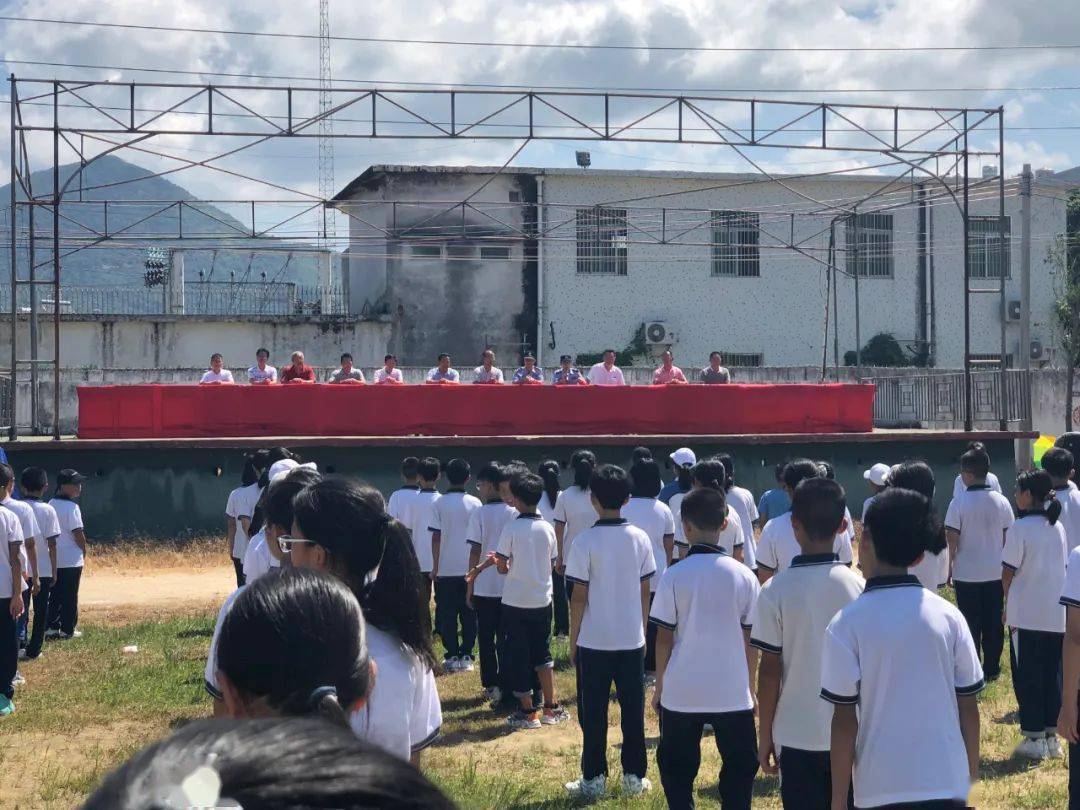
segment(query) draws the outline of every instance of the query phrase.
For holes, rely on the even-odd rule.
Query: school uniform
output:
[[[752,493],[748,489],[733,485],[727,492],[727,502],[729,507],[734,510],[738,517],[742,527],[744,541],[743,546],[744,563],[751,569],[756,569],[756,539],[754,533],[754,523],[759,517],[757,506]]]
[[[0,501],[0,505],[14,513],[19,523],[23,544],[20,549],[24,586],[21,593],[24,604],[24,612],[17,621],[17,631],[20,648],[25,648],[27,644],[29,621],[31,610],[31,604],[33,569],[31,565],[27,544],[31,538],[35,540],[35,555],[40,532],[33,508],[27,503],[9,497]]]
[[[660,701],[660,739],[657,757],[662,784],[669,807],[678,810],[694,807],[694,782],[699,768],[701,739],[704,725],[711,724],[722,763],[719,779],[720,801],[725,810],[750,808],[754,777],[758,769],[756,728],[743,629],[749,627],[760,589],[754,574],[716,545],[694,544],[679,565],[668,569],[659,581],[649,621],[674,632],[674,645],[663,677]]]
[[[402,523],[406,523],[408,512],[410,502],[420,490],[419,485],[404,485],[392,493],[387,502],[387,514]]]
[[[467,604],[467,584],[464,577],[468,571],[470,547],[466,540],[470,516],[483,505],[479,499],[460,490],[451,490],[438,499],[432,507],[430,529],[441,533],[439,560],[434,587],[438,631],[448,658],[472,657],[476,636],[476,613]]]
[[[426,604],[431,602],[432,583],[430,577],[433,565],[430,528],[432,519],[432,510],[440,495],[436,489],[427,490],[420,489],[408,503],[405,525],[409,528],[413,547],[418,560],[421,572]]]
[[[230,551],[234,567],[238,587],[244,584],[243,563],[249,540],[243,526],[242,519],[245,518],[250,522],[256,505],[261,494],[261,489],[257,482],[247,486],[234,489],[229,496],[226,507],[226,515],[236,521],[236,525],[232,547]]]
[[[645,637],[642,615],[640,584],[655,575],[655,563],[650,540],[644,532],[621,519],[598,519],[593,526],[575,537],[566,565],[566,579],[589,590],[578,633],[576,657],[578,692],[578,715],[583,735],[581,763],[582,775],[585,780],[608,774],[606,754],[610,690],[613,681],[620,707],[623,744],[621,758],[623,774],[644,777],[646,773],[646,756],[644,722],[644,657]]]
[[[556,636],[565,636],[569,634],[569,609],[564,575],[553,566],[552,572],[554,632]],[[555,503],[550,500],[546,491],[542,496],[537,508],[542,518],[554,527],[555,523]],[[556,493],[556,503],[558,498]]]
[[[859,719],[853,770],[854,802],[861,808],[920,802],[937,802],[934,807],[964,806],[970,789],[968,758],[960,727],[957,697],[975,695],[984,687],[983,674],[973,640],[962,614],[950,603],[921,586],[914,576],[870,577],[862,595],[842,609],[826,628],[822,655],[821,696],[832,704],[857,706]]]
[[[829,810],[831,798],[830,753],[832,706],[820,698],[822,651],[825,629],[834,616],[863,592],[865,584],[860,576],[839,561],[835,554],[810,555],[800,554],[793,559],[789,567],[768,580],[761,590],[752,619],[751,645],[768,654],[780,656],[781,665],[781,688],[773,720],[772,738],[779,757],[781,773],[781,797],[785,808]]]
[[[664,545],[664,537],[675,535],[675,522],[671,509],[654,498],[632,497],[621,511],[622,517],[632,525],[644,531],[650,540],[657,572],[650,581],[650,606],[654,599],[659,579],[667,568],[667,555]],[[656,627],[652,622],[646,628],[646,648],[644,668],[647,673],[655,672],[655,649]]]
[[[801,549],[795,536],[790,510],[767,523],[762,531],[757,548],[757,564],[759,568],[774,573],[787,569],[795,558],[801,554]],[[853,560],[852,545],[847,532],[841,532],[836,535],[832,551],[843,565],[851,565]]]
[[[208,651],[207,660],[204,670],[204,689],[213,700],[223,700],[223,694],[218,676],[217,657],[220,635],[225,618],[233,605],[246,586],[240,586],[228,595],[220,608],[217,616]],[[249,579],[249,583],[255,580]]]
[[[564,524],[562,555],[562,562],[565,567],[574,541],[577,535],[593,526],[598,518],[596,511],[592,504],[590,492],[572,484],[561,492],[557,498],[554,513],[555,522]],[[572,596],[573,582],[566,580],[566,594],[568,599]]]
[[[0,509],[0,694],[10,700],[14,694],[13,680],[17,672],[18,660],[18,636],[17,621],[10,616],[10,606],[15,593],[12,587],[12,560],[10,554],[10,544],[22,545],[21,527],[16,516],[8,510]]]
[[[914,565],[909,567],[908,572],[918,578],[923,587],[935,591],[947,584],[950,555],[948,547],[936,554],[926,551],[920,561]]]
[[[508,670],[507,681],[515,697],[521,698],[532,695],[537,672],[542,669],[552,669],[553,663],[550,648],[553,596],[550,573],[557,556],[557,544],[553,527],[535,514],[521,514],[506,524],[501,533],[496,553],[501,562],[510,562],[503,589],[501,615]]]
[[[55,540],[60,534],[59,520],[55,509],[49,504],[34,498],[27,498],[26,501],[33,510],[38,530],[35,541],[39,580],[39,593],[33,596],[33,617],[32,628],[27,646],[27,657],[33,659],[40,654],[48,624],[48,606],[55,573],[52,568],[52,562],[48,546],[49,539]]]
[[[1043,513],[1022,515],[1007,531],[1002,556],[1002,566],[1014,573],[1006,605],[1006,623],[1010,630],[1010,659],[1014,688],[1018,702],[1021,733],[1030,738],[1042,738],[1048,731],[1054,734],[1061,703],[1059,676],[1065,627],[1065,609],[1059,602],[1064,583],[1068,551],[1064,527],[1057,521],[1052,526]]]
[[[985,482],[991,490],[1000,494],[1003,492],[998,478],[993,472],[989,472]],[[963,481],[962,475],[958,474],[954,480],[953,494],[952,496],[954,500],[961,495],[967,488]]]
[[[745,532],[737,512],[729,504],[726,516],[727,522],[720,534],[717,545],[730,555],[734,555],[735,549],[742,549],[744,556],[744,563],[749,569],[756,566],[756,558],[753,565],[746,562]],[[671,500],[669,507],[672,511],[675,524],[675,547],[673,555],[673,562],[685,558],[690,544],[686,537],[681,518],[681,505],[687,493],[677,493]]]
[[[251,537],[243,562],[243,572],[245,584],[250,584],[273,568],[280,568],[280,561],[271,554],[268,546],[264,528]]]
[[[952,572],[957,604],[966,619],[977,649],[981,652],[986,677],[992,681],[1000,673],[1000,658],[1004,643],[1002,617],[1004,598],[1000,569],[1004,533],[1014,522],[1012,506],[1000,493],[994,492],[987,483],[970,486],[950,502],[945,521],[946,528],[960,533]]]
[[[57,514],[60,530],[56,545],[57,549],[57,570],[48,608],[48,627],[66,634],[72,634],[77,626],[79,589],[84,563],[84,553],[75,542],[74,531],[84,528],[80,508],[77,502],[63,496],[58,495],[49,502]]]
[[[473,583],[473,607],[476,614],[481,683],[484,689],[499,687],[504,694],[509,694],[505,664],[505,646],[501,628],[501,616],[504,579],[492,566],[477,576]],[[517,510],[496,497],[471,513],[466,538],[471,547],[479,547],[481,562],[490,553],[495,552],[504,527],[510,521],[517,517]]]
[[[1067,611],[1080,609],[1080,548],[1075,548],[1069,554],[1064,582],[1059,602]],[[1069,742],[1068,746],[1069,750],[1069,810],[1075,810],[1080,807],[1080,745]],[[1061,699],[1074,701],[1080,706],[1080,694],[1063,694]]]
[[[1062,511],[1058,521],[1065,529],[1068,547],[1070,551],[1080,545],[1080,491],[1070,482],[1065,487],[1055,488],[1055,497],[1062,506]]]

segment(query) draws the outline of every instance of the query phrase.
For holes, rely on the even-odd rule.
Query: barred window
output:
[[[764,365],[762,353],[735,353],[721,352],[721,365],[728,367],[760,367]]]
[[[422,244],[414,244],[409,246],[409,255],[415,258],[442,258],[442,245]]]
[[[892,214],[868,213],[848,218],[846,226],[846,265],[848,274],[854,274],[857,270],[859,277],[870,278],[890,278],[893,274],[893,218]],[[856,229],[858,233],[857,251],[855,241]]]
[[[495,245],[484,245],[480,247],[480,258],[483,260],[509,260],[511,251],[510,246]]]
[[[577,239],[576,244],[577,272],[584,274],[600,274],[627,275],[627,209],[594,208],[578,208],[576,212],[576,223]]]
[[[999,218],[995,216],[978,216],[968,218],[969,253],[968,276],[973,279],[1000,279],[1004,268],[1005,279],[1010,277],[1010,264],[1011,222],[1009,217],[1004,217],[1004,250],[1001,249],[1001,233],[999,227]]]
[[[714,211],[712,215],[712,275],[731,277],[760,277],[759,230],[759,214],[755,212],[725,211]]]

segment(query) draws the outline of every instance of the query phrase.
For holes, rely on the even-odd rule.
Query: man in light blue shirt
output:
[[[443,353],[438,356],[438,365],[427,372],[426,381],[430,383],[460,383],[460,376],[457,370],[453,369],[450,364],[450,355]]]
[[[523,366],[518,368],[514,373],[512,379],[512,384],[527,384],[532,381],[542,383],[544,379],[542,369],[535,366],[536,360],[531,354],[527,354],[523,359]]]

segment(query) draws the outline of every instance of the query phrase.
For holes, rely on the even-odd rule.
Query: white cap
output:
[[[687,467],[695,465],[697,461],[695,452],[689,448],[683,447],[670,454],[670,458],[676,466]]]
[[[294,460],[290,459],[283,459],[272,464],[268,472],[269,481],[273,482],[287,476],[293,470],[299,468],[309,469],[317,471],[317,465],[313,462],[309,462],[304,464],[300,464]]]
[[[872,465],[870,469],[864,471],[864,479],[878,486],[886,486],[892,468],[888,465],[880,462]]]

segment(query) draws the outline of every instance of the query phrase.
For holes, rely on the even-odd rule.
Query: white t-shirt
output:
[[[991,490],[1000,494],[1002,490],[998,477],[994,473],[989,472],[986,479],[987,484]],[[964,492],[967,488],[963,481],[962,476],[958,474],[954,480],[953,497],[954,499]]]
[[[598,516],[591,500],[591,493],[575,485],[571,486],[559,493],[554,510],[554,519],[564,524],[562,556],[564,566],[569,556],[573,542],[578,534],[591,527],[597,521]]]
[[[220,635],[225,618],[238,597],[246,586],[241,586],[229,594],[224,601],[219,611],[215,624],[208,652],[207,662],[204,671],[204,685],[207,692],[212,698],[219,700],[223,697],[218,677],[217,660],[217,651]]]
[[[0,501],[0,506],[6,507],[15,514],[19,522],[23,544],[20,550],[20,556],[22,563],[22,570],[25,578],[30,578],[32,573],[27,547],[27,541],[33,538],[35,542],[35,559],[38,554],[37,550],[43,542],[33,509],[28,503],[10,498]]]
[[[209,370],[204,373],[201,378],[200,383],[234,383],[233,375],[229,369],[223,369],[219,372]]]
[[[736,548],[743,548],[744,562],[750,569],[756,567],[756,559],[752,559],[749,563],[746,556],[745,531],[737,510],[729,503],[726,516],[727,522],[720,535],[718,544],[728,555],[733,555]],[[673,560],[685,558],[689,545],[681,519],[681,505],[687,493],[676,493],[671,499],[669,503],[675,525],[675,549],[673,555]]]
[[[402,523],[407,525],[407,519],[411,502],[419,492],[419,486],[415,485],[405,485],[391,493],[390,497],[387,503],[387,514]]]
[[[0,509],[0,599],[8,599],[13,596],[12,585],[12,573],[9,544],[18,543],[21,549],[23,543],[21,529],[17,516],[9,510]]]
[[[504,376],[502,370],[493,366],[490,371],[486,370],[482,365],[474,368],[474,383],[496,383],[500,384],[504,383]]]
[[[471,514],[482,506],[480,499],[461,491],[454,490],[446,493],[436,501],[432,507],[430,529],[441,532],[439,565],[437,575],[441,577],[464,577],[468,570],[470,547],[467,542],[467,532]]]
[[[781,690],[773,722],[773,739],[780,746],[809,751],[829,751],[833,708],[820,696],[822,653],[825,629],[838,611],[857,598],[863,591],[865,584],[861,577],[839,561],[835,555],[798,555],[789,567],[768,580],[760,592],[752,621],[751,644],[766,652],[780,656],[782,672]]]
[[[719,713],[753,709],[743,627],[749,627],[759,591],[757,579],[748,568],[734,560],[717,546],[697,544],[689,549],[687,557],[665,572],[658,584],[650,613],[650,621],[674,632],[674,644],[663,678],[661,705],[671,711],[691,713]]]
[[[481,552],[480,557],[481,562],[491,553],[496,552],[503,528],[518,515],[517,510],[499,500],[493,500],[471,513],[467,534],[467,540],[470,545],[479,547]],[[477,577],[473,584],[473,596],[502,598],[505,579],[494,567],[489,567]]]
[[[510,563],[509,570],[505,577],[502,601],[504,605],[526,609],[542,608],[552,603],[553,593],[551,573],[553,564],[557,556],[557,545],[553,527],[536,514],[520,514],[504,526],[497,547],[497,555]]]
[[[966,621],[956,607],[922,586],[915,577],[910,576],[870,578],[863,595],[841,610],[827,627],[822,657],[822,697],[833,703],[858,706],[859,718],[853,774],[855,804],[860,807],[935,800],[966,800],[970,789],[968,760],[959,722],[957,695],[976,695],[983,687],[983,672]]]
[[[733,485],[727,493],[727,505],[736,512],[742,527],[744,541],[743,546],[744,564],[751,568],[756,568],[756,539],[754,533],[754,523],[759,517],[757,506],[753,495],[748,489]]]
[[[644,531],[650,540],[657,572],[650,581],[650,591],[655,593],[660,578],[667,568],[667,558],[663,540],[667,536],[673,536],[675,532],[674,518],[669,507],[656,499],[644,497],[632,497],[621,511],[622,517],[632,525]]]
[[[243,572],[245,576],[245,582],[249,584],[266,573],[272,568],[280,567],[280,561],[271,554],[267,542],[264,529],[260,529],[250,540],[243,559]]]
[[[786,569],[794,558],[802,552],[795,536],[791,520],[791,513],[788,512],[769,521],[765,526],[759,539],[757,550],[757,566],[776,572]],[[853,558],[851,542],[846,532],[842,532],[836,535],[832,551],[844,565],[851,565]]]
[[[59,568],[83,567],[84,562],[84,553],[76,543],[73,531],[84,528],[79,506],[76,502],[66,498],[56,497],[49,502],[57,514],[60,527],[60,532],[57,542],[57,564]]]
[[[421,572],[428,573],[432,570],[433,563],[431,541],[432,510],[440,495],[436,490],[420,490],[408,502],[408,511],[406,516],[405,525],[409,528],[414,549],[420,565]]]
[[[1001,553],[1005,530],[1014,523],[1013,509],[1005,497],[986,486],[978,486],[965,490],[950,503],[945,520],[946,528],[960,532],[953,568],[953,581],[970,582],[986,582],[1001,579]]]
[[[442,723],[441,705],[433,672],[424,666],[418,658],[394,636],[368,624],[366,630],[366,639],[371,659],[376,663],[378,670],[373,688],[364,707],[350,715],[350,726],[358,737],[374,743],[403,760],[431,745],[437,739]]]
[[[261,493],[261,489],[257,482],[245,487],[239,487],[231,491],[228,499],[226,509],[226,515],[236,520],[236,528],[231,553],[232,558],[243,560],[249,540],[240,520],[241,517],[251,518]]]
[[[582,618],[577,641],[579,646],[589,649],[610,651],[638,649],[645,645],[640,584],[653,576],[656,569],[651,542],[645,533],[622,519],[597,521],[594,526],[578,535],[566,563],[565,577],[568,581],[588,587],[588,597]]]
[[[588,374],[588,379],[593,385],[604,386],[622,386],[626,384],[622,370],[618,367],[614,366],[609,370],[605,367],[603,363],[598,363],[592,366]]]
[[[1080,548],[1076,548],[1069,553],[1065,578],[1059,602],[1066,607],[1080,608]]]
[[[375,371],[373,378],[374,384],[383,384],[391,380],[399,383],[403,382],[402,372],[396,368],[388,370],[384,367]]]
[[[541,499],[537,506],[537,509],[542,518],[553,526],[555,522],[555,504],[551,503],[546,492],[541,495]],[[558,493],[556,496],[556,504],[558,500]]]
[[[1056,498],[1062,505],[1062,511],[1058,522],[1062,524],[1065,529],[1068,547],[1070,551],[1080,545],[1080,491],[1070,481],[1070,485],[1055,491]]]
[[[261,369],[256,365],[249,368],[247,372],[249,383],[277,383],[277,371],[274,366],[267,364],[266,369]]]
[[[1007,531],[1002,554],[1002,565],[1014,572],[1006,606],[1006,623],[1009,628],[1059,633],[1065,632],[1065,611],[1058,601],[1064,585],[1068,551],[1065,530],[1059,521],[1052,525],[1043,515],[1028,515],[1018,519]]]
[[[916,576],[924,587],[934,591],[943,586],[948,581],[949,561],[949,551],[947,547],[937,554],[926,551],[919,562],[908,569],[909,574]]]
[[[40,534],[36,538],[36,552],[39,577],[53,577],[55,573],[52,569],[52,565],[47,542],[49,538],[57,538],[61,531],[57,514],[54,508],[48,503],[38,500],[30,500],[26,502],[33,508]]]

